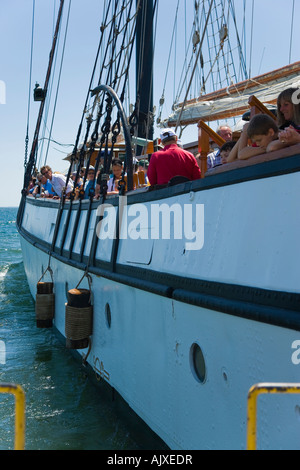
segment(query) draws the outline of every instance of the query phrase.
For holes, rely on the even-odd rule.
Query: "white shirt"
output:
[[[218,149],[213,152],[207,155],[207,169],[210,169],[218,165],[222,164],[222,161],[220,153],[220,149]]]
[[[50,180],[53,188],[56,194],[60,197],[61,197],[63,188],[66,186],[66,178],[64,175],[60,174],[52,174],[52,179]],[[73,183],[70,179],[66,190],[66,194],[70,193],[73,189]]]
[[[114,177],[110,177],[109,181],[108,182],[107,190],[108,192],[115,191],[118,189],[116,188],[115,187],[115,182]]]
[[[122,174],[119,179],[117,179],[113,176],[110,177],[107,184],[107,191],[109,192],[114,191],[118,191],[118,188],[119,182],[122,178]],[[114,183],[116,183],[116,179],[117,181],[117,185]],[[127,176],[126,172],[125,175],[126,176]]]

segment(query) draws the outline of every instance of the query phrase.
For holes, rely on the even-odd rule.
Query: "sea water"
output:
[[[10,383],[19,384],[24,390],[26,397],[26,419],[25,450],[138,450],[139,448],[123,421],[118,417],[110,404],[86,375],[83,367],[77,362],[51,329],[36,329],[35,312],[35,305],[29,290],[23,266],[19,237],[15,225],[17,208],[0,208],[0,383]],[[0,450],[14,449],[14,399],[12,395],[0,394]]]

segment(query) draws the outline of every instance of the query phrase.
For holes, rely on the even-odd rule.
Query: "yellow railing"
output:
[[[285,394],[300,394],[300,384],[282,383],[262,383],[254,385],[249,391],[248,396],[248,405],[247,438],[247,450],[256,450],[257,438],[257,399],[259,395],[264,394],[278,394],[276,393]]]
[[[24,450],[25,444],[25,394],[21,386],[13,384],[4,383],[0,384],[0,393],[5,394],[11,394],[15,396],[15,435],[14,450]]]

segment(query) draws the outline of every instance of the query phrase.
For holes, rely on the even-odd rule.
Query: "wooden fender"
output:
[[[93,308],[90,303],[91,297],[91,291],[84,289],[72,289],[68,292],[67,299],[68,297],[68,302],[65,307],[65,325],[66,347],[70,349],[84,349],[88,347],[89,343],[89,338],[92,334],[93,314]]]
[[[45,282],[39,282],[37,285],[37,289],[35,309],[36,315],[36,324],[38,328],[47,328],[52,327],[53,323],[54,314],[55,308],[55,297],[53,291],[53,283],[49,282],[43,283]]]

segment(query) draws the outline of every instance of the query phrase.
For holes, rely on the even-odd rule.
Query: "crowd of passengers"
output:
[[[67,198],[73,193],[75,200],[81,197],[89,200],[91,192],[94,199],[99,199],[100,195],[101,172],[102,164],[95,177],[95,167],[91,165],[87,168],[83,167],[78,171],[72,172],[68,181],[67,175],[57,172],[53,172],[51,166],[45,165],[40,170],[40,172],[36,172],[36,176],[32,177],[28,190],[28,196],[47,198],[60,199],[64,191]],[[111,166],[111,172],[107,184],[107,195],[119,194],[119,183],[123,175],[123,163],[121,159],[113,158]],[[134,164],[134,169],[137,174],[143,173],[142,183],[141,186],[147,186],[149,183],[147,176],[148,161],[135,159]]]
[[[276,120],[267,114],[258,114],[245,124],[237,142],[233,141],[231,128],[227,124],[220,125],[216,132],[225,140],[225,144],[220,148],[216,148],[207,155],[207,170],[222,165],[238,160],[243,160],[300,143],[300,88],[288,88],[278,95],[277,103]],[[151,155],[149,162],[145,160],[139,162],[135,159],[134,166],[135,172],[144,172],[144,185],[166,185],[173,179],[179,177],[194,180],[201,178],[200,161],[200,154],[195,156],[183,148],[175,132],[171,129],[164,129],[160,136],[162,148]],[[61,197],[64,189],[68,198],[74,189],[76,200],[81,192],[83,199],[90,199],[90,189],[95,199],[100,198],[100,185],[101,175],[99,171],[95,176],[95,167],[82,168],[78,174],[74,172],[67,184],[66,176],[53,172],[49,166],[43,166],[31,184],[28,190],[29,194],[36,197],[50,197],[57,199]],[[112,159],[111,174],[108,182],[107,195],[119,194],[119,185],[123,172],[123,162],[119,159]]]

